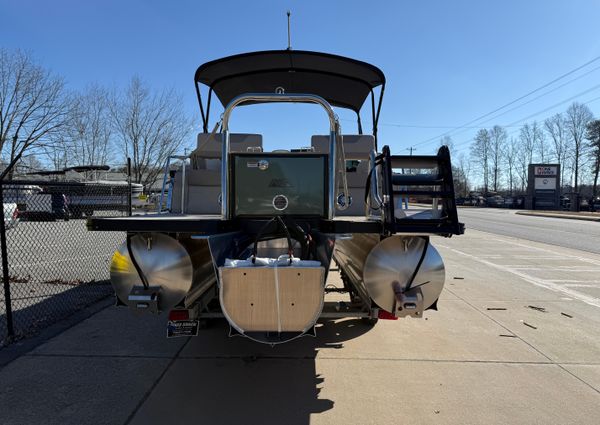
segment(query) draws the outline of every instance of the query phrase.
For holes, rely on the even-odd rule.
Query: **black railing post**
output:
[[[14,326],[12,312],[12,306],[10,290],[10,277],[8,265],[8,256],[6,234],[6,226],[4,212],[4,189],[3,184],[4,178],[8,175],[15,165],[20,159],[22,153],[19,153],[10,163],[0,175],[0,203],[2,206],[2,220],[0,220],[0,246],[3,275],[3,283],[6,315],[7,333],[7,339],[10,340],[14,337]]]
[[[4,201],[2,180],[0,178],[0,202],[2,205],[3,213],[3,217],[0,221],[1,256],[3,275],[3,279],[4,295],[6,316],[7,338],[10,341],[14,336],[14,326],[13,322],[9,275],[7,246],[6,235],[6,229],[4,213]]]
[[[132,217],[132,191],[131,170],[131,159],[129,156],[127,159],[127,165],[128,185],[128,215]]]

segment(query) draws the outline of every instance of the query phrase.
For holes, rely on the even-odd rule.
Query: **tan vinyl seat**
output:
[[[336,210],[336,215],[341,216],[365,216],[365,210],[364,195],[366,182],[369,171],[369,158],[371,151],[375,149],[375,140],[373,135],[343,135],[343,144],[346,161],[355,160],[360,161],[354,170],[345,172],[349,191],[352,198],[352,204],[345,210]],[[317,153],[329,153],[329,136],[323,135],[316,135],[311,137],[311,145]]]
[[[196,150],[191,154],[190,165],[186,166],[185,214],[220,214],[220,206],[219,197],[221,193],[221,163],[222,147],[221,134],[216,134],[209,140],[209,133],[199,133]],[[230,152],[246,152],[250,149],[262,150],[262,136],[258,134],[240,134],[230,133]],[[181,212],[181,172],[177,171],[171,205],[171,211],[176,213]]]

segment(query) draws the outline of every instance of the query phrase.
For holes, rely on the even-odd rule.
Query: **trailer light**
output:
[[[169,315],[168,320],[170,321],[174,321],[189,320],[190,315],[189,314],[189,310],[185,309],[177,309],[169,311]]]
[[[397,320],[398,318],[391,313],[388,312],[388,311],[381,309],[379,309],[378,313],[378,317],[379,319],[388,320]]]

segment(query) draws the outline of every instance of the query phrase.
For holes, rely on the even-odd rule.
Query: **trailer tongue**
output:
[[[90,231],[127,231],[127,239],[112,258],[111,279],[119,302],[138,312],[173,311],[169,328],[171,334],[192,335],[198,328],[186,325],[201,319],[226,318],[234,332],[264,343],[278,344],[312,332],[319,318],[362,317],[373,322],[378,318],[421,317],[426,309],[435,308],[445,280],[442,258],[430,243],[432,234],[447,237],[464,232],[456,211],[449,151],[443,146],[435,156],[392,156],[388,147],[377,148],[377,124],[386,77],[375,66],[343,57],[313,52],[284,50],[238,55],[203,64],[195,74],[204,130],[198,137],[198,147],[188,156],[173,157],[180,169],[166,163],[161,205],[155,215],[88,219]],[[309,147],[285,151],[263,152],[261,135],[230,133],[229,124],[231,113],[238,106],[269,102],[308,103],[322,107],[329,121],[328,134],[313,136]],[[352,109],[357,113],[358,135],[343,135],[332,106]],[[372,98],[373,135],[363,135],[359,109],[370,94]],[[210,101],[213,92],[226,107],[213,132],[208,132]],[[326,284],[332,261],[338,264],[345,287],[332,288]],[[348,292],[349,300],[341,304],[325,301],[326,292]],[[209,86],[209,100],[204,109],[199,83]],[[381,87],[379,105],[375,108],[374,88]]]

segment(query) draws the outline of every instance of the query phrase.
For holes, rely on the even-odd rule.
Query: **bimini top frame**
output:
[[[198,68],[195,74],[194,81],[202,118],[204,132],[208,132],[211,101],[213,91],[223,106],[230,104],[238,96],[248,93],[303,93],[315,95],[324,99],[332,106],[350,109],[357,114],[358,133],[362,134],[362,126],[359,111],[370,94],[372,109],[373,135],[377,138],[377,127],[385,86],[385,76],[380,69],[368,63],[345,57],[318,52],[294,50],[274,50],[245,53],[231,56],[205,63]],[[199,83],[209,87],[208,97],[205,110],[202,102]],[[378,103],[376,107],[374,88],[381,87]],[[258,100],[253,103],[262,102]]]

